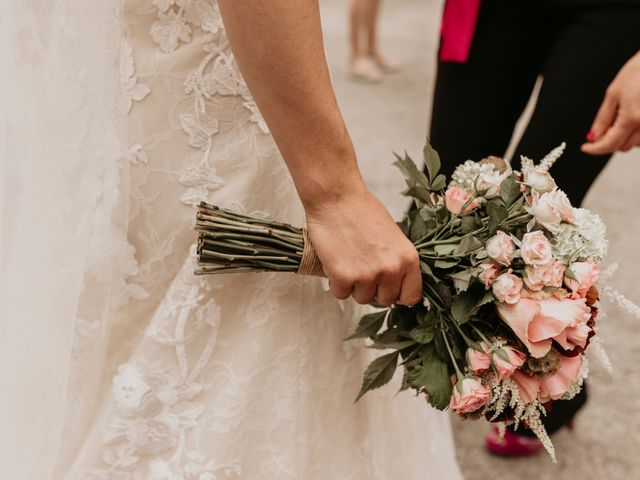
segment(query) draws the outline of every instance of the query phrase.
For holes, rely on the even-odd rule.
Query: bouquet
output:
[[[585,353],[595,333],[599,296],[596,285],[607,246],[604,223],[590,211],[572,207],[565,193],[558,189],[548,170],[561,155],[565,145],[559,146],[537,164],[523,156],[520,171],[514,171],[506,161],[497,157],[465,162],[456,169],[449,182],[440,172],[440,158],[429,144],[424,149],[425,172],[420,171],[406,154],[395,162],[405,176],[408,189],[403,193],[413,199],[415,207],[399,225],[420,254],[424,301],[412,308],[396,305],[365,315],[349,339],[369,338],[370,347],[385,352],[367,367],[358,397],[389,382],[400,365],[403,370],[402,389],[412,389],[437,409],[448,409],[465,418],[481,418],[515,426],[522,424],[534,431],[554,460],[554,449],[541,420],[554,401],[570,399],[580,391],[588,371]],[[261,271],[294,272],[322,276],[322,268],[304,229],[263,219],[251,218],[202,203],[198,209],[196,229],[199,233],[197,274]]]

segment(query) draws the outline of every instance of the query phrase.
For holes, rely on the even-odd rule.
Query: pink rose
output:
[[[509,304],[516,304],[520,299],[520,294],[523,282],[519,277],[511,273],[511,269],[507,272],[500,275],[493,281],[492,288],[493,293],[499,302],[503,302]]]
[[[518,387],[520,397],[524,403],[530,403],[538,398],[538,393],[540,389],[540,378],[533,376],[521,371],[515,371],[512,377]]]
[[[558,213],[562,221],[572,223],[575,221],[575,215],[574,210],[566,194],[562,190],[556,189],[550,193],[550,203],[555,209]]]
[[[521,298],[516,304],[497,303],[497,309],[498,315],[513,331],[526,346],[533,357],[540,358],[547,354],[551,348],[554,339],[567,350],[572,350],[576,346],[585,347],[588,335],[591,330],[587,323],[591,317],[591,311],[584,298],[578,299],[567,298],[560,300],[554,297],[550,297],[540,300]]]
[[[455,186],[450,186],[445,193],[445,206],[450,212],[456,215],[467,214],[471,212],[479,206],[480,202],[477,198],[471,201],[472,197],[462,189]],[[467,205],[463,213],[462,209]]]
[[[530,291],[540,291],[546,286],[558,288],[562,286],[565,267],[562,262],[554,262],[549,265],[540,267],[534,267],[530,265],[526,265],[523,277],[524,283]]]
[[[489,349],[485,342],[481,342],[481,347],[483,350],[482,352],[472,348],[468,348],[466,354],[467,365],[469,369],[475,374],[479,374],[486,370],[490,367],[490,357],[488,353],[487,353]]]
[[[572,278],[568,275],[565,275],[564,281],[566,286],[572,291],[571,297],[574,298],[586,297],[588,291],[598,280],[600,269],[599,265],[589,262],[573,262],[569,268],[574,278]]]
[[[510,236],[501,230],[497,230],[495,235],[488,240],[486,244],[486,250],[489,257],[496,262],[507,267],[511,263],[515,248],[514,243]]]
[[[583,360],[582,354],[572,357],[560,356],[560,365],[557,371],[552,376],[541,378],[539,397],[541,402],[560,399],[574,383],[578,381],[581,371]]]
[[[560,261],[555,261],[550,267],[550,271],[549,280],[547,285],[551,287],[559,288],[563,285],[563,280],[566,267],[564,263]]]
[[[529,265],[527,265],[524,272],[523,279],[525,286],[531,291],[539,291],[543,289],[547,284],[549,277],[548,267],[540,267],[536,268]]]
[[[525,263],[532,266],[537,267],[549,265],[553,261],[552,246],[542,231],[534,231],[536,232],[525,233],[522,239],[521,252],[522,259]]]
[[[524,364],[526,357],[523,353],[510,347],[501,347],[502,356],[499,352],[494,352],[492,356],[492,361],[498,372],[499,379],[505,379],[512,376],[518,368]],[[503,358],[506,354],[507,360]]]
[[[486,260],[478,266],[481,270],[478,276],[479,280],[485,285],[486,289],[490,288],[493,282],[500,272],[501,268],[498,264],[491,260]]]
[[[476,378],[471,378],[467,377],[454,386],[453,394],[449,405],[452,410],[459,414],[475,412],[486,404],[490,394],[490,389],[482,384],[480,380]]]

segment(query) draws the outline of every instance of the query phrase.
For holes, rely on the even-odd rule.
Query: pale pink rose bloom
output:
[[[557,261],[548,265],[540,267],[534,267],[528,264],[525,268],[523,279],[526,286],[530,291],[536,292],[541,291],[545,286],[558,288],[562,286],[565,268],[564,263]]]
[[[574,210],[566,194],[562,190],[556,189],[550,193],[550,199],[551,203],[560,216],[561,220],[565,222],[572,223],[575,221],[575,215]]]
[[[457,413],[461,414],[475,412],[486,404],[490,394],[490,389],[482,384],[480,380],[476,378],[470,378],[466,377],[460,383],[455,385],[453,390],[453,394],[450,401],[450,408]]]
[[[547,285],[553,287],[558,288],[562,287],[564,275],[566,267],[564,263],[560,261],[555,261],[550,267],[550,278]]]
[[[559,226],[562,221],[562,217],[555,204],[555,200],[552,196],[552,192],[547,192],[540,195],[534,192],[531,200],[531,204],[528,209],[535,219],[537,224],[542,226],[553,233],[557,233]]]
[[[540,386],[540,378],[528,374],[521,371],[515,371],[512,377],[518,387],[520,397],[524,403],[529,403],[537,399]]]
[[[526,346],[533,357],[540,358],[547,354],[551,347],[553,339],[557,340],[565,349],[572,349],[577,345],[584,347],[586,340],[578,333],[585,331],[584,326],[591,316],[590,309],[586,304],[584,299],[571,299],[567,298],[560,300],[554,297],[550,297],[542,300],[538,300],[527,298],[521,298],[519,302],[511,305],[501,303],[497,303],[497,312],[500,317],[513,331]]]
[[[578,379],[580,374],[583,361],[582,355],[571,357],[561,356],[559,369],[553,375],[541,379],[539,396],[541,401],[544,402],[551,400],[559,400]]]
[[[487,353],[489,349],[485,342],[481,342],[481,347],[484,351],[479,351],[472,348],[468,348],[466,354],[467,366],[474,374],[478,374],[486,370],[490,367],[490,357],[488,353]]]
[[[466,214],[470,213],[480,205],[479,199],[473,199],[465,209],[463,213],[462,210],[466,203],[473,198],[469,194],[459,187],[450,186],[445,193],[445,205],[448,210],[455,215]]]
[[[524,364],[526,357],[523,353],[510,347],[502,347],[502,351],[508,356],[508,361],[504,360],[501,356],[494,352],[492,356],[493,363],[498,371],[498,375],[500,379],[505,379],[512,376],[518,368]]]
[[[532,190],[541,193],[549,192],[556,188],[556,184],[550,173],[535,167],[533,168],[528,168],[524,173],[524,183],[530,186]]]
[[[547,285],[550,278],[550,269],[547,267],[535,267],[527,265],[524,272],[523,279],[524,283],[529,290],[535,292],[540,291]]]
[[[552,246],[542,231],[537,231],[524,234],[522,239],[521,254],[523,261],[528,265],[536,267],[547,266],[553,262]]]
[[[516,304],[520,299],[520,291],[521,293],[523,283],[521,278],[511,273],[511,269],[507,272],[500,275],[493,281],[492,290],[494,295],[499,302],[503,302],[509,304]]]
[[[574,262],[569,267],[575,278],[570,278],[569,276],[565,276],[564,281],[566,286],[571,290],[573,298],[586,297],[588,290],[598,281],[600,270],[600,266],[591,262]]]
[[[489,257],[496,262],[504,266],[509,266],[512,260],[515,249],[514,243],[509,235],[499,229],[495,235],[488,240],[486,244],[486,250]]]
[[[495,279],[499,274],[501,269],[500,265],[491,260],[486,260],[478,266],[481,270],[478,276],[479,280],[485,285],[486,289],[489,289]]]

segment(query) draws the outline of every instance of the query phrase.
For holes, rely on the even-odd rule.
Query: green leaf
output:
[[[407,340],[387,343],[379,343],[375,342],[367,346],[367,348],[375,349],[380,350],[385,350],[392,349],[398,351],[411,347],[417,344],[417,343],[414,339]]]
[[[461,325],[468,321],[473,313],[476,311],[485,296],[485,290],[483,285],[476,283],[464,292],[460,293],[453,298],[451,309],[452,316],[457,323]]]
[[[411,331],[411,335],[413,339],[422,344],[427,344],[432,343],[435,337],[435,327],[427,325],[422,325],[418,327]]]
[[[425,174],[418,169],[414,161],[405,153],[405,157],[403,158],[396,154],[394,154],[396,158],[395,166],[398,167],[404,176],[407,184],[409,188],[416,187],[420,187],[429,191],[430,183]]]
[[[455,259],[457,260],[436,260],[433,265],[437,268],[443,269],[447,269],[455,267],[459,262],[459,260]]]
[[[501,183],[500,192],[500,196],[505,206],[509,207],[517,198],[521,195],[520,186],[513,176],[509,176]]]
[[[480,273],[480,269],[476,267],[471,267],[464,270],[449,274],[449,278],[453,280],[455,289],[458,293],[466,291],[469,287],[472,278],[476,276]]]
[[[400,305],[396,305],[391,309],[387,324],[390,330],[397,326],[397,329],[404,331],[410,331],[417,323],[416,316],[414,310],[411,308]]]
[[[366,338],[373,337],[380,329],[389,310],[382,311],[365,315],[362,317],[355,332],[349,336],[344,339],[346,340],[350,340],[358,338]]]
[[[433,191],[437,191],[444,190],[446,187],[446,177],[442,174],[440,174],[436,176],[436,178],[432,181],[431,186],[431,190]]]
[[[504,361],[510,363],[510,360],[508,355],[504,349],[500,348],[496,350],[495,351],[496,355]]]
[[[412,387],[418,389],[424,389],[429,397],[429,403],[437,409],[444,410],[449,404],[452,392],[452,388],[448,363],[441,360],[432,345],[427,345],[421,352],[422,364],[414,368],[409,377],[409,381]]]
[[[471,236],[465,236],[453,252],[454,255],[466,255],[484,246],[482,242],[475,237]]]
[[[442,361],[447,362],[451,359],[443,337],[444,333],[441,329],[438,329],[434,338],[434,342],[435,350],[438,356]]]
[[[431,202],[430,194],[430,190],[426,188],[417,186],[410,186],[407,190],[403,192],[403,195],[413,198],[423,203],[428,204]]]
[[[500,205],[496,202],[488,202],[486,209],[487,213],[489,216],[488,229],[491,234],[495,232],[502,221],[508,217],[508,211],[506,207]]]
[[[380,387],[386,384],[392,379],[396,369],[399,354],[398,351],[382,356],[374,360],[366,369],[363,378],[363,383],[360,391],[356,399],[357,402],[366,392]]]
[[[409,237],[412,242],[416,242],[426,236],[427,232],[427,227],[425,222],[418,212],[414,213],[416,214],[412,214],[411,225],[409,233]]]
[[[422,273],[431,277],[435,279],[434,274],[430,266],[425,262],[420,261],[420,268]]]
[[[434,247],[434,251],[435,251],[437,255],[445,256],[449,255],[453,253],[457,246],[457,244],[441,244],[439,245],[435,245]]]
[[[428,177],[431,182],[435,181],[440,171],[441,167],[441,161],[439,155],[435,149],[431,145],[427,139],[426,145],[423,150],[423,154]]]
[[[453,295],[451,288],[443,282],[439,282],[436,287],[438,293],[443,302],[445,307],[450,307]]]
[[[468,215],[461,218],[460,228],[463,234],[468,234],[475,230],[479,226],[479,222],[477,217],[474,213],[474,215]]]

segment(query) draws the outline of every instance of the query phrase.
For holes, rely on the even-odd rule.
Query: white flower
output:
[[[573,224],[561,224],[555,237],[553,247],[555,256],[560,258],[571,259],[576,253],[577,257],[572,260],[599,262],[606,256],[608,247],[608,242],[606,238],[606,226],[599,216],[585,209],[579,208],[574,208],[573,212],[575,219]]]
[[[529,213],[534,216],[536,223],[553,233],[557,232],[562,220],[561,216],[555,205],[554,199],[551,194],[552,192],[543,193],[541,195],[534,192],[532,198],[532,202],[530,206],[526,208]]]
[[[177,48],[179,41],[186,42],[190,41],[192,31],[190,27],[183,16],[179,15],[174,10],[170,10],[166,13],[160,14],[160,19],[152,25],[151,31],[152,37],[160,46],[161,50],[167,53],[173,52]]]
[[[504,178],[501,173],[494,169],[493,171],[488,171],[480,173],[475,182],[474,186],[478,195],[481,195],[488,199],[496,197],[500,194],[500,187]]]
[[[112,393],[116,404],[123,414],[128,415],[132,415],[140,411],[143,407],[145,403],[149,401],[152,394],[152,388],[146,380],[146,371],[145,373],[139,364],[125,363],[118,368],[118,373],[113,380]]]
[[[495,167],[495,166],[489,163],[482,164],[471,160],[468,160],[457,167],[452,175],[449,186],[456,186],[468,192],[475,192],[476,182],[480,175],[486,175],[489,180],[495,174],[500,175],[500,172]]]
[[[176,447],[180,430],[180,421],[177,416],[169,412],[164,412],[155,417],[144,419],[137,419],[128,423],[128,427],[124,432],[127,439],[137,451],[149,454],[157,454],[169,448]]]
[[[535,191],[541,193],[551,192],[556,186],[555,181],[547,171],[544,171],[538,167],[529,168],[523,169],[524,179],[524,183],[529,186]]]

